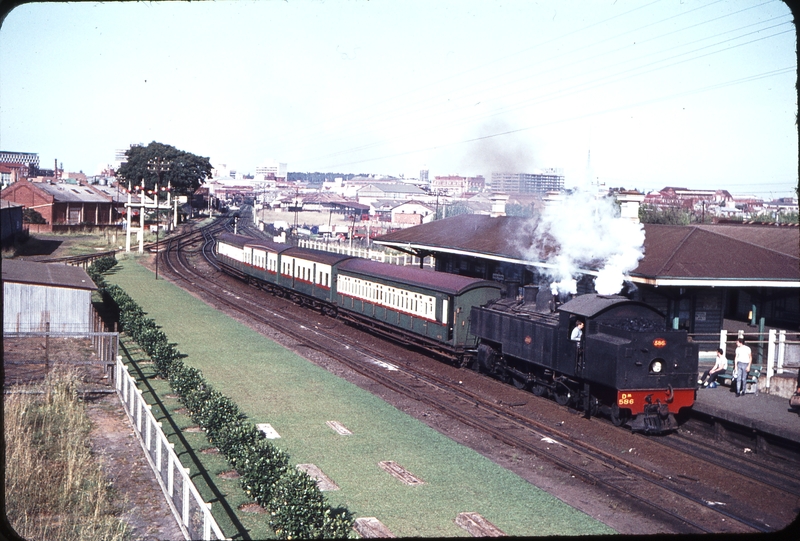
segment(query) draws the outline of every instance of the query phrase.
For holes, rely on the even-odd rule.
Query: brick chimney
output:
[[[496,193],[491,195],[491,212],[490,216],[495,217],[506,216],[506,205],[509,195]]]
[[[639,223],[639,208],[645,197],[645,195],[635,190],[633,191],[628,191],[618,192],[615,196],[620,205],[621,216],[619,217],[629,219],[635,223]]]

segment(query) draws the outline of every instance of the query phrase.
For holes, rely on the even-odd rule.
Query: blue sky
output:
[[[69,171],[96,173],[101,165],[113,162],[115,149],[153,141],[166,143],[249,173],[271,158],[288,164],[288,171],[328,171],[415,176],[425,167],[432,175],[489,175],[498,170],[529,172],[539,168],[563,168],[567,186],[583,186],[590,180],[647,191],[669,186],[716,188],[764,197],[792,195],[798,180],[796,33],[790,10],[780,1],[609,0],[605,1],[374,0],[288,1],[29,3],[10,11],[0,29],[0,149],[39,153],[43,168],[58,160]]]

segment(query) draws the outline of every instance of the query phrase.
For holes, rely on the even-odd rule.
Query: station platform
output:
[[[790,408],[789,399],[780,396],[762,393],[752,394],[747,394],[737,397],[733,389],[728,386],[719,385],[715,388],[706,387],[698,389],[695,403],[693,409],[698,412],[743,427],[750,429],[765,435],[778,437],[800,445],[800,414]]]

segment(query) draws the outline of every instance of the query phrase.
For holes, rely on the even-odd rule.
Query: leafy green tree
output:
[[[23,208],[23,222],[31,224],[44,224],[47,222],[40,213],[34,209],[28,208]]]
[[[798,212],[763,212],[750,217],[749,221],[767,223],[794,224],[798,223]]]
[[[473,211],[465,202],[457,201],[448,205],[440,205],[439,210],[435,219],[441,219],[447,217],[451,217],[463,214],[471,214]]]
[[[126,162],[117,171],[117,176],[133,185],[144,185],[146,190],[152,190],[158,182],[161,188],[171,183],[173,195],[191,195],[201,184],[204,179],[211,178],[212,167],[208,158],[198,156],[171,146],[153,141],[148,146],[135,146],[126,151]],[[159,166],[163,169],[160,174],[161,182],[159,183]]]
[[[533,217],[535,213],[533,204],[528,205],[512,204],[506,204],[506,216],[515,216],[528,218]]]
[[[692,221],[691,214],[685,210],[676,207],[672,207],[661,209],[648,205],[641,205],[639,209],[639,218],[641,223],[673,225],[689,225]]]

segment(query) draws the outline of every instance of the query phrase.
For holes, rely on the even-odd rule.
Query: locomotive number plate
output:
[[[662,348],[666,346],[668,344],[667,343],[666,339],[661,338],[657,338],[652,341],[654,347],[658,348]]]
[[[619,406],[629,406],[634,404],[634,398],[632,393],[621,393],[618,403]]]

